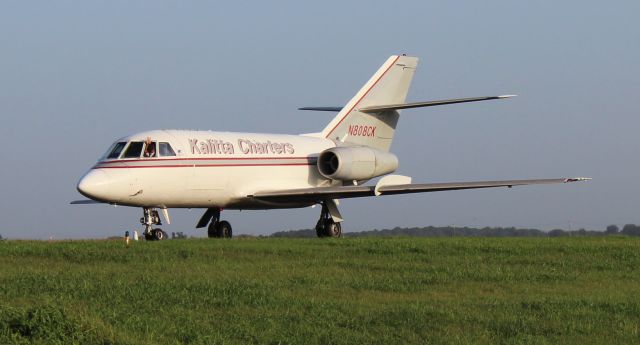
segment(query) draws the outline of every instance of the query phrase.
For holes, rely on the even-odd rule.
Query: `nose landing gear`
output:
[[[140,220],[140,223],[145,227],[143,234],[146,240],[162,240],[167,238],[167,234],[159,228],[153,228],[154,225],[162,225],[158,212],[155,208],[151,208],[145,207],[143,210],[143,216]]]

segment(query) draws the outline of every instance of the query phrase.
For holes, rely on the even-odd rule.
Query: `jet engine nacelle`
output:
[[[321,152],[317,161],[319,172],[325,177],[336,180],[343,180],[354,181],[367,180],[375,177],[394,172],[398,166],[398,159],[394,154],[377,150],[369,147],[335,147]]]

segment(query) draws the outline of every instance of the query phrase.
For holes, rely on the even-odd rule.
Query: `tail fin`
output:
[[[392,141],[399,115],[398,111],[394,109],[377,112],[365,112],[358,110],[367,107],[372,107],[391,104],[400,104],[404,103],[419,58],[404,56],[391,56],[327,126],[322,132],[322,136],[337,141],[351,144],[369,146],[384,151],[388,151]]]

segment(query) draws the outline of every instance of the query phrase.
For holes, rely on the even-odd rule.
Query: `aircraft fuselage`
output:
[[[173,155],[164,155],[160,151],[152,157],[147,157],[142,153],[137,157],[128,158],[118,157],[110,159],[108,151],[85,175],[78,184],[79,191],[89,198],[111,203],[130,206],[170,208],[206,208],[215,207],[231,209],[254,209],[304,207],[311,203],[267,203],[246,197],[255,191],[332,186],[332,181],[322,176],[318,171],[316,164],[319,153],[328,148],[335,147],[335,143],[329,139],[307,136],[203,131],[158,130],[139,133],[117,140],[115,144],[126,143],[122,151],[126,153],[127,149],[135,143],[145,142],[149,138],[155,143],[169,143]]]

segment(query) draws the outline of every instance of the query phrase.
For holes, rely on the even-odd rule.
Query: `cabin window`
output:
[[[143,155],[145,157],[155,157],[157,156],[157,152],[156,147],[157,146],[155,141],[148,141],[146,142],[145,143],[145,147]]]
[[[142,142],[131,142],[128,147],[123,156],[123,158],[139,158],[141,154],[143,147],[144,143]]]
[[[126,142],[118,142],[112,146],[112,149],[108,152],[107,159],[115,159],[119,157],[122,151],[126,145]]]
[[[160,156],[176,156],[176,155],[170,144],[167,142],[160,142],[159,145],[159,150]]]

